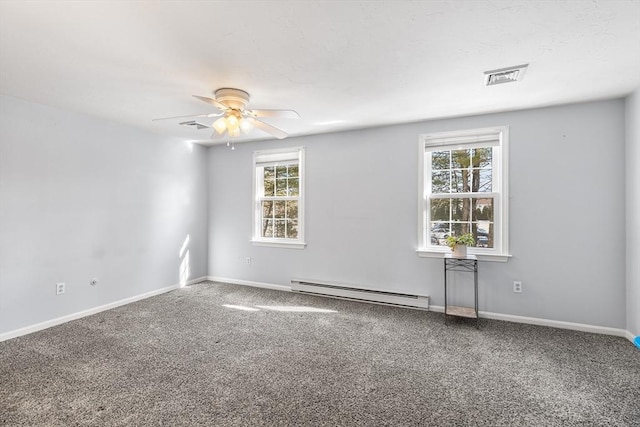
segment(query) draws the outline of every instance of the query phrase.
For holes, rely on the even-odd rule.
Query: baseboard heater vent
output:
[[[391,305],[423,309],[427,310],[429,307],[429,296],[423,296],[365,289],[339,284],[334,284],[315,281],[308,281],[295,279],[291,281],[291,290],[295,292],[339,298]]]

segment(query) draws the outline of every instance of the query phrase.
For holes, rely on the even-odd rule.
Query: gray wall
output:
[[[0,334],[175,284],[179,281],[179,250],[188,234],[191,278],[207,275],[219,277],[287,285],[292,277],[334,281],[385,290],[432,295],[432,304],[443,305],[441,260],[417,257],[417,134],[509,124],[511,133],[510,202],[512,259],[507,263],[481,263],[481,310],[620,328],[639,334],[640,291],[637,248],[628,244],[639,241],[638,136],[639,92],[626,100],[626,128],[624,102],[619,100],[452,119],[275,141],[238,144],[234,152],[223,146],[208,149],[167,140],[112,123],[0,95]],[[303,145],[307,147],[307,249],[299,250],[251,246],[251,155],[254,150]],[[626,151],[626,225],[628,237],[627,263],[620,242],[625,238],[625,147]],[[55,282],[67,282],[66,295],[55,296]],[[512,293],[512,280],[523,280],[523,294]],[[92,276],[101,279],[97,288],[87,285]]]
[[[639,248],[640,242],[640,88],[626,99],[626,221],[627,239],[626,243],[627,257],[627,265],[626,269],[627,277],[627,329],[635,336],[640,335],[640,252]]]
[[[207,167],[206,148],[166,140],[119,125],[4,96],[0,100],[0,334],[179,283],[179,251],[188,234],[191,278],[206,275],[207,265]],[[66,294],[59,296],[55,295],[55,282],[66,282]],[[99,286],[91,287],[88,282],[93,277],[99,277]]]
[[[286,285],[295,277],[354,284],[376,289],[430,295],[434,305],[443,305],[442,260],[417,257],[417,156],[418,134],[503,125],[510,125],[510,241],[513,258],[506,263],[482,262],[480,268],[480,307],[485,311],[619,328],[626,327],[625,302],[625,238],[625,170],[625,116],[623,99],[452,119],[274,141],[239,144],[233,152],[223,145],[209,149],[209,274],[218,277]],[[289,146],[306,146],[307,249],[300,250],[251,246],[251,232],[251,155],[254,150]],[[523,293],[512,293],[512,280],[523,281]],[[252,264],[246,265],[245,257],[252,257]]]

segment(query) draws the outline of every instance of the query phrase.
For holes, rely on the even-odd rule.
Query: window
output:
[[[447,236],[471,233],[476,243],[474,248],[469,248],[469,252],[482,260],[506,261],[508,257],[507,178],[508,138],[508,127],[500,127],[454,132],[420,135],[420,222],[419,226],[421,246],[417,253],[422,256],[442,256],[450,251],[445,242]]]
[[[257,245],[299,248],[304,248],[304,147],[290,149],[262,151],[254,152],[254,214],[253,237],[252,242]]]

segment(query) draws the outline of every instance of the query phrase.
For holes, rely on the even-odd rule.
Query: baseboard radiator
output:
[[[291,282],[291,291],[296,292],[338,298],[390,305],[407,307],[428,310],[429,306],[429,296],[423,296],[365,289],[342,284],[303,280],[294,278]]]

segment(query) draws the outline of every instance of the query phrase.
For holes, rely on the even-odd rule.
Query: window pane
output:
[[[463,223],[453,223],[452,226],[452,234],[456,236],[460,236],[462,235],[470,232],[470,224],[465,222],[461,222]]]
[[[451,172],[452,176],[452,192],[471,192],[471,175],[468,169],[463,170],[454,170]]]
[[[473,167],[477,167],[482,168],[491,167],[492,157],[492,148],[478,148],[473,150]]]
[[[274,237],[277,238],[285,238],[286,236],[286,220],[275,220],[274,223]]]
[[[472,192],[492,192],[492,169],[473,169],[472,176],[473,174],[473,179]]]
[[[264,196],[273,196],[274,194],[275,181],[271,180],[267,181],[264,181]]]
[[[287,179],[285,178],[283,179],[277,179],[276,182],[276,196],[286,196],[287,194]]]
[[[286,224],[286,233],[288,238],[291,238],[296,239],[298,236],[298,224],[297,220],[288,220]]]
[[[432,169],[435,170],[449,169],[450,165],[450,151],[438,151],[436,152],[432,152]]]
[[[298,178],[293,178],[295,179],[288,179],[288,192],[290,196],[298,196],[299,194],[299,182]]]
[[[493,224],[486,221],[481,221],[472,224],[472,232],[476,243],[476,247],[493,248],[494,237],[493,236]]]
[[[271,201],[263,201],[262,204],[262,211],[263,219],[268,219],[272,217],[273,215],[273,202]]]
[[[273,220],[263,220],[262,233],[262,237],[273,237]]]
[[[487,221],[494,222],[493,210],[493,206],[494,202],[493,198],[480,198],[475,200],[473,214],[473,221]]]
[[[471,221],[471,198],[455,198],[451,200],[451,219],[454,221]]]
[[[471,150],[452,150],[451,153],[452,164],[452,168],[458,169],[462,169],[470,167],[470,155]]]
[[[431,199],[431,221],[449,221],[450,209],[450,199]]]
[[[298,217],[298,201],[287,201],[286,204],[286,217],[289,219],[297,219]]]
[[[286,202],[284,201],[275,201],[274,204],[274,217],[277,218],[284,218],[285,216],[285,208]]]
[[[273,166],[268,166],[270,167],[264,167],[264,179],[266,180],[273,179],[274,177],[274,170],[275,170]]]
[[[286,178],[288,175],[287,170],[287,166],[277,166],[276,169],[276,178]]]
[[[289,165],[288,168],[288,176],[291,177],[298,177],[298,170],[299,168],[297,164],[295,165]]]
[[[446,222],[432,222],[431,231],[431,238],[430,240],[432,245],[446,245],[445,239],[450,235],[450,223]]]
[[[450,171],[434,171],[432,174],[432,193],[450,193]]]

